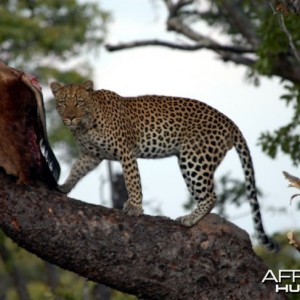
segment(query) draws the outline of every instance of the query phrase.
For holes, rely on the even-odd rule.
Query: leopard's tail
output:
[[[239,129],[236,126],[233,136],[233,144],[240,158],[245,177],[246,187],[246,192],[250,203],[252,215],[254,223],[254,227],[256,232],[257,237],[261,244],[265,246],[269,250],[273,252],[278,252],[279,248],[278,244],[266,235],[263,225],[260,211],[260,207],[257,198],[257,193],[255,181],[255,177],[253,165],[251,155],[247,144],[245,139]]]

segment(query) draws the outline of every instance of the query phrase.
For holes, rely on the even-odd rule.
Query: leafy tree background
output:
[[[177,37],[184,38],[185,43],[178,43],[177,39],[169,41],[134,41],[134,47],[139,46],[156,45],[188,51],[195,51],[205,48],[215,52],[220,60],[226,62],[230,61],[246,67],[248,80],[258,86],[261,77],[280,76],[286,92],[281,97],[286,105],[293,108],[293,116],[289,123],[272,132],[263,132],[259,140],[262,150],[275,159],[280,150],[287,154],[295,165],[299,165],[299,103],[300,65],[292,51],[290,43],[280,24],[281,7],[274,1],[256,1],[252,0],[240,1],[206,1],[204,6],[199,6],[199,1],[179,0],[156,0],[164,3],[166,9],[169,13],[166,22],[168,31],[177,33]],[[45,87],[54,79],[65,83],[82,81],[93,75],[92,58],[103,45],[112,12],[104,12],[98,2],[71,0],[62,2],[58,1],[4,0],[0,6],[0,59],[11,66],[25,70],[36,75]],[[73,274],[56,270],[45,273],[47,266],[42,262],[14,245],[1,234],[0,244],[2,248],[0,270],[0,298],[9,299],[75,299],[101,298],[92,295],[96,288],[93,283],[89,283]],[[76,149],[72,138],[67,130],[57,120],[53,101],[49,100],[47,106],[51,140],[65,159],[76,156]],[[244,201],[243,194],[244,187],[240,181],[224,175],[218,184],[219,189],[219,212],[225,214],[225,203],[230,201],[239,204]],[[286,1],[282,1],[285,10],[284,21],[295,44],[298,49],[300,40],[299,25],[299,11],[291,9]],[[275,269],[280,267],[297,268],[299,262],[290,249],[284,251],[278,262],[268,261],[268,256],[260,252],[268,264]],[[198,27],[199,22],[203,22],[218,31],[222,37],[226,37],[226,43],[207,37]],[[113,299],[132,299],[114,291],[109,297]],[[59,278],[52,289],[48,278],[53,274]],[[124,43],[120,49],[129,47]],[[277,16],[271,8],[277,9]],[[108,50],[114,50],[111,44]],[[284,235],[279,238],[284,241]]]

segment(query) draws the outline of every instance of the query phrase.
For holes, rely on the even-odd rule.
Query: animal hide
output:
[[[17,177],[19,183],[23,183],[27,184],[35,180],[39,180],[45,182],[48,186],[52,187],[56,186],[60,173],[60,167],[50,146],[47,137],[44,106],[41,89],[36,78],[21,71],[11,68],[0,62],[0,166],[9,174]]]

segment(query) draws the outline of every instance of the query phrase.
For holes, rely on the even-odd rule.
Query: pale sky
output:
[[[288,184],[282,174],[283,169],[299,177],[297,169],[292,166],[289,159],[280,153],[274,161],[263,153],[257,144],[259,135],[265,131],[271,131],[288,122],[291,112],[279,98],[283,91],[278,79],[262,79],[260,87],[256,87],[245,81],[245,68],[229,63],[225,64],[216,59],[216,55],[209,51],[183,52],[161,48],[149,47],[110,53],[103,49],[93,62],[95,68],[94,77],[95,89],[111,89],[123,96],[135,96],[145,94],[158,94],[188,97],[200,100],[218,109],[232,119],[242,131],[248,143],[253,159],[257,184],[263,190],[265,198],[259,199],[265,228],[268,233],[290,229],[299,229],[300,225],[299,219],[300,211],[296,211],[297,199],[290,205],[290,197],[298,191],[286,188]],[[178,167],[176,157],[158,160],[138,160],[142,181],[145,214],[153,214],[158,207],[163,215],[175,218],[186,213],[182,205],[187,201],[188,193]],[[150,38],[171,38],[170,34],[165,32],[165,11],[158,0],[155,6],[148,0],[101,0],[102,7],[112,12],[114,21],[110,24],[108,38],[110,43]],[[94,171],[83,179],[68,196],[98,204],[101,195],[102,205],[110,206],[109,186],[105,180],[107,167],[106,161]],[[246,230],[249,234],[253,234],[253,226],[249,203],[245,203],[242,207],[228,206],[227,211],[230,216],[229,220]],[[244,180],[241,165],[235,150],[230,150],[217,171],[215,179],[230,171],[234,178]],[[286,208],[286,214],[270,212],[269,207]],[[70,167],[63,166],[62,182],[66,177]],[[114,169],[120,168],[119,163],[114,163]],[[214,34],[214,30],[209,29],[208,34]],[[101,187],[99,178],[103,179]]]

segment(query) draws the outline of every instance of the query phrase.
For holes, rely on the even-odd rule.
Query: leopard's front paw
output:
[[[58,191],[64,194],[68,194],[71,190],[72,188],[69,187],[69,185],[64,184],[62,185],[58,185],[56,188]]]
[[[133,216],[139,216],[143,214],[143,209],[141,205],[133,205],[130,201],[126,201],[124,205],[123,210],[126,214]]]

